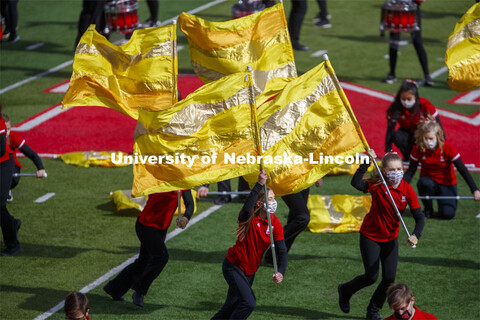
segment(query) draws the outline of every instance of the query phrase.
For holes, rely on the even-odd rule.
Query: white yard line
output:
[[[33,201],[35,203],[41,203],[45,202],[55,195],[55,193],[46,193],[46,194],[40,197]]]
[[[41,43],[37,43],[26,47],[25,49],[29,51],[34,50],[44,45],[46,43],[42,42],[39,42]]]
[[[48,111],[43,113],[36,117],[30,120],[25,122],[19,126],[17,127],[11,128],[15,131],[27,131],[56,116],[61,113],[70,110],[68,109],[61,109],[62,105],[58,105],[58,106]]]
[[[132,263],[138,256],[137,254],[124,262],[118,266],[110,270],[106,273],[97,279],[80,290],[79,291],[83,293],[87,293],[100,285],[106,281],[112,276],[119,272],[128,265]],[[213,205],[213,206],[204,211],[198,215],[194,216],[189,223],[185,229],[180,229],[178,228],[168,233],[165,242],[173,238],[179,234],[183,232],[198,222],[208,217],[212,213],[222,207],[221,205]],[[64,301],[61,301],[56,305],[49,310],[42,314],[36,317],[34,320],[43,320],[47,318],[62,309],[64,305]]]

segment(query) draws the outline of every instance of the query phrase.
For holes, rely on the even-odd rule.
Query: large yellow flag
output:
[[[465,14],[456,25],[454,30],[449,37],[447,44],[447,49],[445,57],[445,62],[449,71],[447,82],[451,89],[462,92],[468,91],[480,87],[480,3],[476,3]]]
[[[202,184],[215,182],[258,171],[258,166],[255,161],[248,163],[242,160],[251,157],[255,158],[258,154],[258,148],[255,144],[255,120],[254,103],[251,76],[245,77],[246,73],[237,73],[205,85],[170,108],[160,112],[152,112],[140,110],[135,134],[134,155],[137,160],[134,166],[134,180],[131,195],[138,196],[180,189],[188,189]]]
[[[260,12],[234,20],[223,22],[215,22],[207,21],[191,14],[183,13],[178,18],[179,27],[187,36],[193,68],[197,75],[206,83],[217,80],[226,75],[245,71],[247,65],[252,65],[254,86],[258,105],[282,89],[288,81],[297,76],[293,52],[284,11],[283,4],[279,3]]]
[[[112,44],[95,30],[95,26],[91,25],[81,38],[76,50],[73,65],[73,72],[68,90],[63,98],[62,103],[64,108],[75,106],[97,106],[108,107],[137,119],[139,108],[153,111],[166,109],[172,106],[177,100],[177,78],[178,72],[176,52],[176,25],[170,25],[159,28],[150,28],[135,30],[129,42],[119,46]]]
[[[274,99],[262,105],[258,111],[258,123],[260,127],[260,134],[263,153],[263,166],[267,171],[269,177],[268,186],[279,196],[298,192],[312,185],[344,160],[348,162],[357,161],[358,153],[364,152],[368,147],[360,128],[342,89],[338,86],[338,81],[328,60],[303,75],[288,83],[282,92]],[[255,180],[255,176],[249,176],[245,178],[252,184]]]

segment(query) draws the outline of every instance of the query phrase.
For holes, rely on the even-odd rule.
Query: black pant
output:
[[[253,311],[256,305],[256,298],[252,289],[251,289],[254,279],[254,275],[248,276],[237,266],[232,264],[226,259],[225,259],[222,266],[222,271],[225,279],[229,286],[229,288],[226,300],[220,311],[213,316],[212,319],[246,319]]]
[[[326,0],[317,0],[318,6],[319,4],[320,12],[320,18],[323,20],[327,20],[328,13],[327,9],[327,5]]]
[[[304,17],[307,11],[307,0],[292,0],[292,6],[288,23],[288,27],[291,39],[292,44],[296,44],[299,42],[300,34],[301,27],[303,23]]]
[[[2,16],[4,17],[6,26],[5,31],[10,32],[9,40],[12,40],[16,38],[16,32],[18,21],[18,12],[17,8],[18,0],[0,0],[0,11]]]
[[[107,2],[106,0],[83,0],[83,5],[81,13],[79,18],[77,35],[75,43],[75,49],[79,42],[81,37],[91,24],[96,24],[96,29],[99,33],[103,33],[103,29],[105,28],[105,20],[104,7]]]
[[[15,176],[17,177],[12,176],[12,180],[11,184],[10,189],[14,189],[18,184],[20,179],[20,176]],[[18,167],[14,165],[13,169],[13,173],[15,173],[19,174],[21,171],[20,167]]]
[[[7,209],[7,199],[10,188],[12,177],[14,162],[13,157],[11,154],[9,160],[0,163],[0,205],[1,203],[0,211],[0,222],[2,231],[3,239],[7,249],[12,249],[18,246],[19,242],[17,238],[17,233],[15,229],[15,218],[11,215]]]
[[[141,224],[137,219],[135,227],[137,235],[141,243],[139,257],[131,264],[122,270],[117,277],[110,281],[108,285],[114,297],[121,297],[131,288],[141,294],[146,295],[151,284],[159,275],[167,263],[169,258],[167,249],[164,242],[167,234],[167,230],[161,230]]]
[[[443,185],[436,182],[429,177],[425,176],[420,178],[417,184],[418,191],[420,196],[457,196],[458,194],[456,185]],[[452,219],[455,215],[457,204],[457,200],[453,199],[449,200],[448,199],[444,200],[438,200],[438,214],[441,219]],[[422,200],[424,207],[424,211],[427,216],[433,214],[433,200]]]
[[[420,29],[411,32],[411,38],[423,71],[425,76],[429,74],[427,54],[424,48]],[[400,39],[400,33],[394,32],[390,32],[390,45],[389,49],[390,65],[390,73],[395,75],[396,64],[398,52],[398,43]],[[418,7],[417,14],[417,23],[420,28],[421,26],[421,17],[420,10]]]
[[[150,15],[149,20],[153,22],[154,24],[158,20],[159,2],[158,0],[146,0],[149,10]]]
[[[394,132],[392,137],[392,141],[399,149],[402,154],[404,161],[408,161],[409,158],[414,144],[415,142],[414,135],[408,131],[402,128],[400,128],[400,129]]]
[[[364,266],[365,273],[344,284],[342,288],[343,292],[346,297],[350,297],[359,290],[375,283],[379,275],[379,263],[381,260],[382,266],[382,279],[375,291],[371,299],[367,310],[371,312],[377,312],[382,308],[386,298],[386,291],[389,285],[394,282],[396,276],[396,272],[398,260],[398,239],[387,242],[376,242],[360,234],[360,249]]]

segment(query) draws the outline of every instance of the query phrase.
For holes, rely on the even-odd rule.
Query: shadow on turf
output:
[[[365,42],[377,43],[384,42],[388,45],[389,37],[388,35],[384,36],[385,37],[371,35],[367,36],[340,35],[330,34],[321,35],[324,37],[329,37],[352,41]],[[443,43],[440,40],[432,38],[428,38],[422,37],[423,42],[427,44],[439,44]],[[388,48],[389,47],[386,47],[386,53]]]
[[[253,317],[255,313],[264,313],[277,314],[283,317],[290,317],[310,319],[329,319],[333,318],[346,319],[365,319],[362,317],[358,317],[336,314],[334,314],[296,307],[281,306],[277,305],[273,306],[257,305],[254,310]],[[204,301],[198,303],[202,306],[198,307],[192,307],[176,306],[179,308],[185,309],[191,311],[211,311],[213,316],[222,306],[222,304],[215,303]]]
[[[85,252],[94,250],[99,251],[110,254],[124,254],[129,253],[133,254],[138,252],[138,247],[129,247],[125,246],[121,247],[121,251],[115,251],[102,249],[92,248],[85,248],[65,246],[43,245],[21,242],[22,252],[19,256],[32,257],[54,258],[63,259],[68,258],[72,258],[76,256]]]

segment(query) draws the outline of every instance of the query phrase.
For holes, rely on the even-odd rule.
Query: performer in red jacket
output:
[[[420,310],[414,305],[415,299],[412,292],[407,285],[403,284],[391,284],[387,290],[387,300],[390,307],[394,312],[393,314],[383,320],[396,320],[400,319],[407,320],[437,320],[437,317],[431,314],[424,312]]]
[[[282,225],[273,213],[276,209],[275,195],[272,190],[268,190],[268,209],[266,205],[264,188],[267,178],[265,169],[259,174],[258,181],[253,188],[239,213],[238,222],[236,233],[238,237],[235,245],[229,249],[222,267],[224,277],[229,286],[226,301],[218,313],[214,315],[212,319],[246,319],[252,312],[256,305],[256,299],[251,287],[253,283],[255,274],[259,267],[263,255],[270,245],[270,236],[267,218],[267,209],[270,213],[273,236],[279,263],[278,272],[273,274],[273,280],[277,283],[282,282],[287,265],[287,251],[284,241]]]
[[[350,311],[349,301],[352,295],[363,288],[375,283],[379,274],[379,264],[382,263],[382,279],[375,291],[367,308],[366,318],[374,320],[382,319],[378,312],[382,308],[386,298],[386,289],[395,280],[398,261],[398,247],[399,219],[391,203],[385,187],[380,181],[380,177],[374,176],[365,181],[363,177],[370,164],[362,164],[352,178],[351,184],[358,190],[371,193],[372,197],[372,205],[370,211],[365,217],[360,230],[360,248],[365,272],[348,282],[338,285],[339,304],[342,311],[346,313]],[[395,153],[388,153],[383,157],[381,169],[389,187],[390,192],[400,213],[403,213],[408,205],[416,222],[414,232],[407,240],[411,246],[417,243],[424,226],[424,216],[420,209],[417,197],[412,187],[402,179],[403,175],[402,159]],[[372,149],[367,152],[373,162],[376,156]]]

